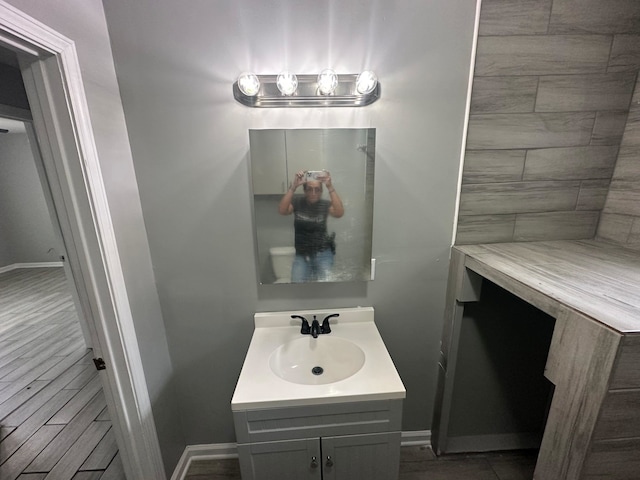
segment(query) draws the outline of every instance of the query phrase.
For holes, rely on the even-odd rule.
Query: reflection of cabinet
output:
[[[251,158],[251,171],[253,187],[253,194],[257,195],[270,194],[283,194],[288,187],[286,157],[286,149],[285,145],[284,132],[281,135],[275,134],[273,130],[250,130]]]
[[[401,400],[280,408],[234,412],[241,470],[243,480],[267,480],[276,478],[280,480],[348,480],[358,478],[377,480],[393,480],[398,478],[400,439]]]
[[[326,145],[324,134],[316,130],[296,130],[292,131],[280,130],[250,130],[250,150],[253,194],[257,195],[274,194],[282,194],[286,192],[295,173],[300,170],[319,170],[328,169],[328,157],[331,156],[330,145]],[[355,145],[351,150],[355,151]]]

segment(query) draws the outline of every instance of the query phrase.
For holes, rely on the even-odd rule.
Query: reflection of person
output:
[[[344,213],[343,204],[332,183],[329,171],[323,171],[321,175],[312,180],[305,181],[305,171],[300,171],[295,174],[291,187],[282,198],[279,204],[279,214],[284,215],[294,214],[295,244],[296,254],[292,269],[292,283],[298,283],[312,280],[321,281],[326,281],[333,263],[335,251],[334,234],[328,236],[327,229],[327,219],[329,215],[336,218],[342,217]],[[295,191],[302,184],[305,196],[294,195]],[[330,200],[322,198],[324,184],[329,194]]]

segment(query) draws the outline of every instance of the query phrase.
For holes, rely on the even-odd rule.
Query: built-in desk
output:
[[[535,480],[586,479],[640,479],[640,253],[599,242],[582,240],[456,246],[452,249],[441,351],[438,391],[432,438],[435,450],[440,453],[447,451],[447,435],[461,323],[465,303],[479,300],[482,279],[486,278],[557,319],[544,374],[555,386],[534,476]]]

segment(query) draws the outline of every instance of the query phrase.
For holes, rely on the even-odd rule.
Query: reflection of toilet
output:
[[[295,254],[295,247],[273,247],[269,249],[272,267],[276,278],[275,283],[291,283],[291,272]]]

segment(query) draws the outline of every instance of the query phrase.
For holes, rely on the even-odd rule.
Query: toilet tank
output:
[[[273,247],[269,249],[272,267],[273,267],[274,273],[277,279],[290,279],[292,266],[295,255],[295,247],[291,246],[285,247]]]

